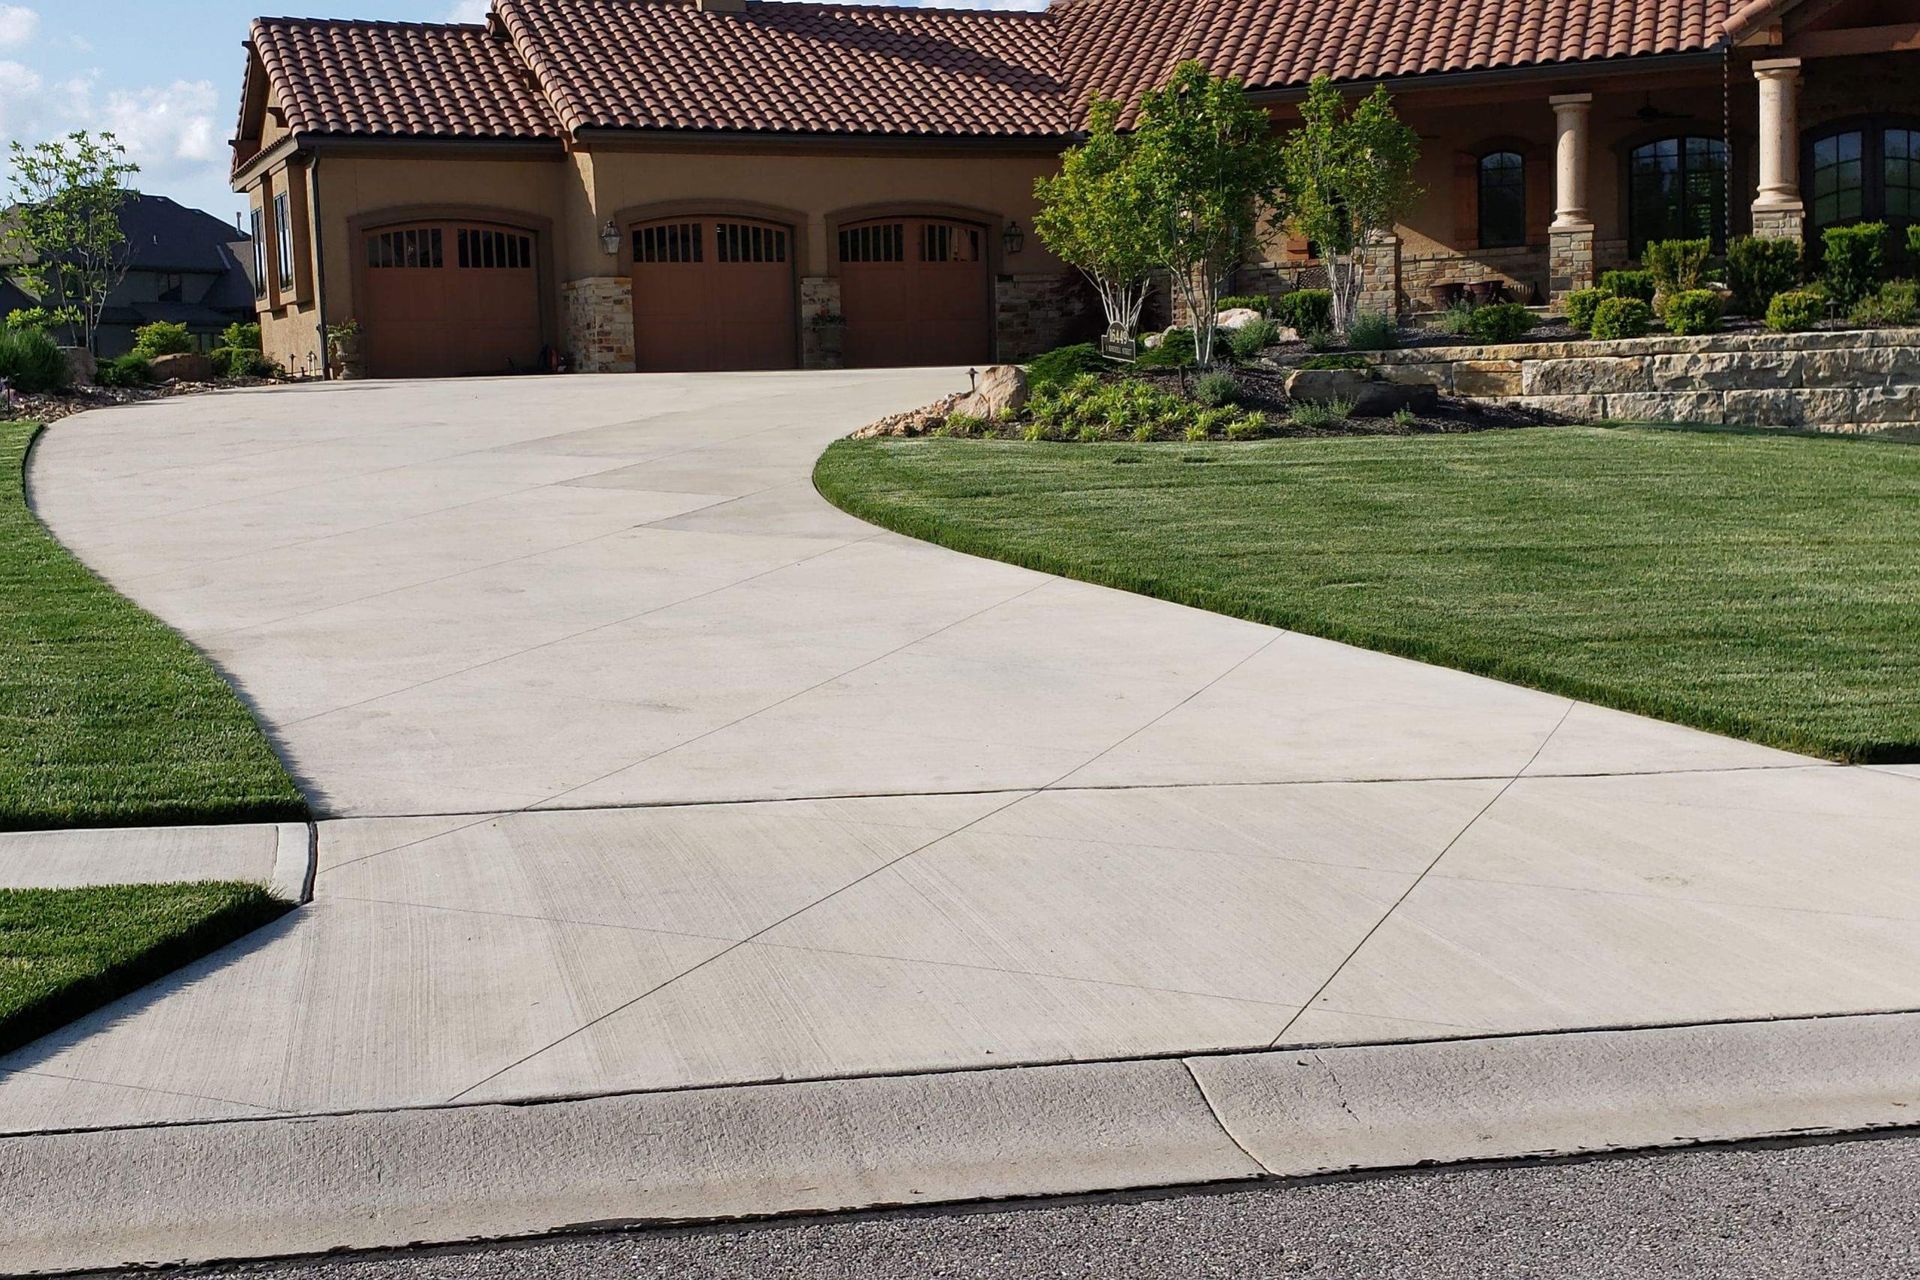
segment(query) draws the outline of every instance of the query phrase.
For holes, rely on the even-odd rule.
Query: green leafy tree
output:
[[[1285,180],[1295,231],[1319,247],[1330,277],[1334,327],[1344,333],[1352,323],[1365,282],[1365,247],[1389,233],[1421,193],[1412,176],[1419,157],[1418,133],[1400,120],[1383,85],[1350,110],[1328,76],[1316,76],[1301,107],[1302,125],[1288,136],[1283,147]]]
[[[1281,152],[1266,112],[1246,101],[1242,80],[1214,78],[1198,61],[1180,65],[1165,88],[1143,96],[1135,137],[1136,159],[1152,212],[1145,225],[1154,261],[1171,276],[1193,319],[1196,360],[1202,367],[1213,364],[1218,299],[1228,276],[1239,265],[1255,238],[1261,209],[1280,209]]]
[[[131,250],[118,216],[130,193],[127,182],[138,170],[112,133],[77,132],[30,147],[16,141],[10,144],[11,174],[10,207],[1,236],[10,273],[69,329],[78,329],[81,342],[91,350],[109,294],[126,278]]]
[[[1099,292],[1109,330],[1134,334],[1151,287],[1151,272],[1157,264],[1147,230],[1153,210],[1135,153],[1135,138],[1119,130],[1120,103],[1098,98],[1090,105],[1087,141],[1064,154],[1060,172],[1035,183],[1040,210],[1035,220],[1036,232],[1049,249],[1064,262],[1079,270]]]

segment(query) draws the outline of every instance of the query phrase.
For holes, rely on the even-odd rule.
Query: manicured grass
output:
[[[0,829],[281,819],[305,815],[304,801],[248,709],[205,659],[175,633],[109,588],[50,538],[25,504],[22,476],[34,426],[0,422]]]
[[[965,551],[1476,672],[1791,749],[1860,762],[1920,760],[1920,448],[1839,438],[1624,428],[1545,428],[1464,435],[1279,441],[1224,445],[1064,445],[942,439],[842,441],[825,453],[815,477],[822,494],[852,513],[891,529]]]
[[[267,923],[289,909],[258,886],[239,882],[48,889],[0,890],[0,1055],[5,1053]]]

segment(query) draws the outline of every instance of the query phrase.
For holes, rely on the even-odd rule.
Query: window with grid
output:
[[[930,263],[971,263],[980,261],[982,240],[979,229],[951,224],[929,223],[922,227],[922,261]]]
[[[442,229],[437,228],[412,228],[381,233],[368,237],[368,267],[378,269],[420,269],[439,268],[444,265],[444,242]]]
[[[905,261],[905,227],[903,223],[887,223],[850,228],[841,231],[839,237],[839,256],[843,263],[896,263]]]
[[[634,232],[634,259],[636,263],[668,264],[685,263],[699,263],[704,261],[704,227],[698,223],[675,223],[642,227]]]
[[[1849,130],[1813,142],[1811,184],[1813,221],[1816,227],[1825,227],[1861,219],[1866,209],[1865,133]]]
[[[255,297],[260,298],[266,295],[268,287],[264,211],[255,206],[251,211],[250,222],[253,256]]]
[[[1526,243],[1526,183],[1524,159],[1518,152],[1496,151],[1481,157],[1478,168],[1478,201],[1479,245],[1483,248],[1499,248],[1520,246]]]
[[[717,224],[715,231],[717,261],[724,263],[783,263],[787,261],[788,234],[785,230],[748,223],[723,223]]]
[[[531,236],[500,230],[481,228],[458,228],[456,234],[456,262],[461,269],[530,269],[533,265]]]
[[[1920,129],[1904,128],[1887,128],[1881,134],[1883,186],[1882,216],[1895,222],[1912,222],[1920,219]]]
[[[1721,139],[1694,136],[1661,139],[1635,148],[1629,156],[1629,250],[1637,258],[1649,242],[1677,239],[1709,239],[1718,247],[1724,246],[1728,149]]]

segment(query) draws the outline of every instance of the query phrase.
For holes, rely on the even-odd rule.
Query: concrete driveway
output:
[[[836,435],[955,387],[951,372],[596,378],[314,387],[160,402],[83,416],[48,432],[31,475],[40,514],[90,565],[205,648],[255,703],[324,816],[312,908],[0,1064],[0,1132],[1185,1052],[1911,1008],[1920,1004],[1920,779],[1819,763],[1456,673],[957,555],[872,529],[826,506],[808,481],[813,459]]]

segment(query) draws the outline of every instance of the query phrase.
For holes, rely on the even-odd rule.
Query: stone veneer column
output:
[[[1593,97],[1591,93],[1555,95],[1548,99],[1556,118],[1556,214],[1549,233],[1549,292],[1551,301],[1558,301],[1574,290],[1590,287],[1596,279],[1594,252],[1595,229],[1588,203],[1589,125]]]
[[[808,276],[800,280],[800,313],[802,328],[802,367],[808,369],[831,369],[844,367],[844,321],[836,328],[815,323],[821,318],[841,318],[841,283],[838,277]]]
[[[564,346],[573,358],[575,371],[585,373],[623,373],[636,371],[635,340],[631,278],[625,277],[594,277],[566,282],[562,288],[565,311]]]
[[[1396,234],[1382,233],[1374,237],[1357,252],[1356,259],[1363,266],[1362,291],[1357,300],[1356,309],[1359,313],[1397,316],[1401,309],[1401,240]]]
[[[1763,237],[1801,239],[1806,216],[1800,188],[1797,101],[1801,62],[1797,57],[1757,61],[1753,68],[1759,91],[1759,185],[1752,207],[1753,234]]]

